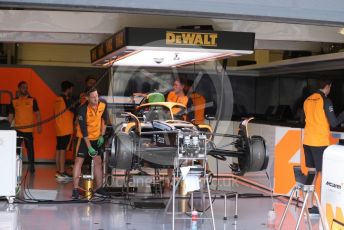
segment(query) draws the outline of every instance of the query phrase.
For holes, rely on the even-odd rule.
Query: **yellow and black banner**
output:
[[[240,32],[218,31],[188,30],[176,30],[153,28],[136,28],[128,27],[118,32],[91,50],[91,62],[94,63],[102,59],[107,59],[108,56],[126,46],[137,47],[143,46],[148,47],[153,47],[160,48],[158,47],[195,48],[200,48],[216,50],[217,49],[225,50],[248,51],[253,51],[254,47],[255,33]]]
[[[203,46],[217,47],[217,43],[218,35],[217,33],[211,33],[191,32],[187,32],[171,31],[167,31],[166,34],[166,45],[185,45],[198,46],[205,47]]]

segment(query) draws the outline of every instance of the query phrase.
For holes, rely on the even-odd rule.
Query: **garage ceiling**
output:
[[[97,44],[124,27],[130,27],[173,28],[184,25],[213,25],[215,30],[252,32],[256,32],[256,49],[297,50],[306,50],[319,51],[322,43],[344,43],[344,36],[340,32],[342,28],[338,26],[328,26],[297,24],[278,23],[274,22],[250,21],[222,19],[207,17],[202,18],[196,17],[190,17],[159,15],[120,13],[88,12],[34,10],[29,9],[25,10],[5,10],[0,10],[0,42],[41,43],[64,44]]]
[[[327,54],[310,56],[308,57],[295,58],[286,60],[276,61],[272,63],[260,64],[252,65],[237,67],[231,67],[229,72],[231,75],[242,76],[253,76],[257,77],[276,76],[288,76],[288,74],[304,73],[326,71],[343,69],[344,63],[344,52],[339,52],[337,53]],[[305,76],[300,74],[299,76]]]

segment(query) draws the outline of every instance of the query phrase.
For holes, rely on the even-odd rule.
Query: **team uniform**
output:
[[[24,97],[17,97],[14,99],[12,101],[9,108],[9,114],[14,114],[15,127],[19,127],[29,126],[34,124],[34,113],[39,111],[38,105],[36,99],[30,96],[26,96]],[[28,159],[30,165],[31,171],[34,171],[34,146],[33,131],[33,127],[28,127],[24,128],[16,128],[18,138],[19,136],[24,138],[19,138],[17,142],[17,146],[21,146],[23,140],[27,149]]]
[[[173,91],[172,91],[168,93],[167,100],[169,102],[173,102],[183,104],[187,109],[188,110],[193,107],[192,102],[192,101],[188,99],[188,97],[184,95],[183,96],[179,96]],[[190,120],[194,119],[194,112],[192,111],[187,111],[187,115],[187,119]],[[180,108],[172,108],[172,113],[175,115],[179,113],[180,112]],[[184,118],[185,120],[186,118],[186,117]]]
[[[55,122],[57,141],[56,150],[67,150],[69,149],[71,144],[72,136],[74,130],[73,127],[74,113],[71,109],[67,109],[71,107],[71,100],[67,100],[65,95],[60,95],[57,99],[54,105],[54,114],[56,117]]]
[[[306,122],[304,133],[304,151],[306,163],[306,166],[310,168],[316,168],[316,170],[320,172],[322,169],[322,163],[323,153],[326,148],[330,145],[330,126],[335,127],[344,121],[344,113],[341,113],[338,118],[336,117],[331,100],[325,96],[324,92],[318,91],[307,98],[304,103],[305,122]]]
[[[203,124],[204,124],[204,120],[205,114],[204,116],[205,110],[205,106],[206,102],[205,98],[201,95],[197,93],[193,92],[190,97],[190,98],[192,102],[193,106],[192,110],[194,111],[194,124],[198,125]]]
[[[97,140],[102,134],[101,132],[102,126],[108,119],[108,115],[106,110],[107,108],[106,102],[99,100],[97,111],[90,107],[88,101],[79,107],[78,116],[77,135],[76,133],[77,138],[75,146],[75,152],[76,156],[84,158],[88,156],[88,149],[86,143],[83,138],[88,137],[93,148],[99,153],[99,148],[97,144]]]

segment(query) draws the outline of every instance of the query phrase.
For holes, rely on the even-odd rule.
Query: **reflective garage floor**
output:
[[[146,193],[140,192],[135,198],[131,197],[129,201],[121,197],[115,197],[106,200],[98,198],[93,202],[77,203],[69,201],[71,196],[72,183],[58,183],[55,179],[55,167],[51,165],[37,165],[34,177],[29,174],[25,186],[29,188],[24,196],[39,199],[57,199],[59,203],[38,204],[34,203],[19,203],[9,204],[4,200],[0,202],[0,229],[50,229],[66,229],[112,229],[143,230],[172,229],[172,215],[164,212],[164,209],[151,209],[133,208],[131,205],[140,198],[148,202],[155,202],[159,201],[149,193],[150,188],[146,189]],[[219,183],[218,189],[226,191],[235,191],[242,195],[238,202],[238,218],[234,220],[234,209],[235,205],[234,198],[228,198],[227,209],[228,220],[223,220],[224,214],[224,199],[219,197],[214,202],[214,209],[216,229],[234,229],[241,230],[276,229],[287,201],[281,197],[272,199],[264,189],[256,189],[241,182],[222,178],[218,181],[213,180],[211,188],[215,190],[217,182]],[[175,229],[211,229],[211,220],[199,220],[193,223],[190,217],[184,220],[176,220]],[[283,229],[294,229],[300,209],[293,206],[288,213]],[[272,203],[276,213],[275,225],[268,225],[268,211],[272,209]],[[319,218],[312,219],[313,229],[319,229]],[[260,175],[253,175],[251,179],[263,181],[267,179]],[[162,200],[167,203],[170,192],[166,190]],[[303,218],[300,229],[308,229]],[[210,217],[210,211],[208,211],[201,217]],[[257,198],[258,194],[263,197]],[[184,215],[178,217],[188,217]]]

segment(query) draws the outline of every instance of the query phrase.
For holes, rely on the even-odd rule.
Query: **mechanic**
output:
[[[187,114],[186,118],[184,115],[184,120],[192,121],[194,118],[194,112],[190,109],[193,107],[192,102],[192,101],[188,99],[189,98],[185,95],[185,91],[184,87],[185,87],[184,81],[183,81],[180,79],[176,79],[173,84],[173,90],[168,93],[167,98],[167,102],[173,102],[183,104],[187,109],[186,114],[187,112]],[[172,112],[174,115],[179,113],[181,109],[177,108],[172,108]]]
[[[85,81],[85,88],[84,92],[81,92],[80,95],[80,102],[81,106],[83,104],[87,101],[86,96],[86,89],[91,89],[89,88],[95,87],[96,83],[97,83],[97,79],[93,76],[88,76]]]
[[[21,146],[23,139],[27,150],[29,165],[29,169],[31,173],[35,173],[35,169],[34,162],[35,162],[34,155],[34,148],[33,127],[21,128],[20,127],[34,125],[34,115],[35,113],[37,124],[38,122],[37,128],[37,132],[41,133],[42,129],[40,124],[41,118],[37,102],[35,98],[31,97],[28,91],[28,85],[26,81],[21,81],[18,85],[18,89],[16,98],[12,100],[9,109],[9,114],[8,119],[11,125],[14,119],[14,124],[17,132],[17,136],[23,138],[19,138],[17,142],[17,146]]]
[[[309,171],[316,171],[316,176],[313,183],[315,183],[319,174],[322,170],[323,153],[326,148],[330,145],[330,126],[333,128],[337,126],[344,121],[344,111],[337,118],[334,112],[333,106],[331,100],[327,97],[330,92],[332,83],[330,80],[324,79],[319,82],[320,89],[305,100],[303,105],[305,116],[305,130],[303,143],[306,166]],[[313,205],[309,210],[309,214],[319,214],[318,207]],[[312,196],[312,201],[314,200]]]
[[[75,110],[72,106],[72,95],[74,84],[68,81],[63,81],[61,84],[61,90],[62,92],[55,102],[54,107],[55,123],[57,139],[56,152],[56,163],[57,171],[55,175],[57,180],[68,180],[72,179],[72,176],[65,172],[65,159],[66,151],[70,148],[72,140],[72,136],[74,131],[74,116]]]
[[[193,107],[192,102],[185,94],[185,87],[184,80],[180,79],[176,79],[173,84],[173,90],[168,93],[167,98],[167,102],[173,102],[183,104],[187,109],[186,114],[187,112],[187,116],[183,116],[184,120],[188,120],[190,121],[194,119],[194,114],[192,110],[190,109]],[[165,187],[167,188],[171,187],[171,185],[173,169],[167,169],[168,179],[165,183]],[[172,108],[172,111],[173,115],[177,115],[180,111],[180,108]]]
[[[106,195],[106,193],[102,187],[102,162],[99,149],[100,150],[104,144],[104,137],[106,129],[106,123],[108,120],[108,115],[106,110],[107,106],[105,102],[99,99],[97,89],[93,87],[85,91],[87,102],[78,108],[78,114],[77,139],[75,149],[76,157],[73,170],[73,186],[72,199],[79,199],[79,192],[78,190],[81,173],[81,167],[86,157],[93,157],[94,162],[95,188],[95,194]]]
[[[192,121],[193,124],[197,125],[204,124],[205,114],[205,110],[206,102],[205,98],[194,90],[192,86],[193,86],[193,81],[189,80],[188,80],[185,85],[185,90],[186,94],[191,101],[193,105],[194,106],[189,109],[194,112],[194,118]]]
[[[191,122],[196,125],[200,125],[204,124],[205,116],[204,117],[205,111],[206,101],[204,97],[196,92],[194,90],[193,83],[195,83],[191,80],[187,80],[185,86],[185,92],[188,97],[188,99],[192,101],[192,103],[193,107],[189,108],[189,110],[194,112],[194,118]],[[211,184],[212,181],[212,177],[213,179],[214,175],[210,169],[208,162],[206,162],[206,172],[209,176],[209,180]],[[198,164],[203,165],[203,161],[202,160],[198,160]]]

